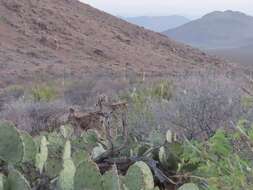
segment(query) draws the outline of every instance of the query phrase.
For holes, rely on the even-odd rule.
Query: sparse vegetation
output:
[[[114,92],[114,97],[107,101],[128,101],[127,119],[121,112],[111,112],[106,108],[100,114],[107,127],[98,131],[91,129],[81,132],[76,132],[78,125],[68,125],[68,108],[72,105],[87,105],[87,101],[96,92],[96,84],[90,87],[85,96],[79,96],[87,99],[75,98],[73,85],[69,85],[71,90],[65,89],[69,97],[73,97],[75,101],[65,102],[66,98],[55,95],[55,90],[51,91],[46,88],[37,88],[34,98],[30,99],[32,91],[18,87],[12,88],[8,91],[10,95],[9,104],[4,106],[0,118],[14,122],[17,127],[10,123],[1,122],[0,128],[2,136],[0,141],[0,170],[2,182],[4,189],[14,187],[18,184],[22,184],[23,189],[60,189],[73,190],[86,188],[103,190],[108,189],[158,190],[185,189],[191,188],[195,190],[230,190],[251,189],[253,176],[252,171],[253,164],[252,159],[253,151],[252,146],[253,142],[251,120],[252,107],[249,102],[250,96],[245,99],[242,92],[235,89],[234,84],[229,87],[225,80],[217,78],[214,82],[209,78],[194,77],[188,79],[185,85],[178,86],[174,83],[163,80],[154,81],[150,84],[134,84],[123,91]],[[15,151],[6,154],[9,142]],[[10,153],[12,160],[8,157]]]
[[[31,91],[32,99],[36,102],[40,102],[44,101],[47,102],[51,101],[57,97],[57,93],[55,89],[51,86],[47,85],[37,85],[31,89]]]

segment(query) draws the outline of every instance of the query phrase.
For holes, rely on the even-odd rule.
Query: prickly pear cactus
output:
[[[76,167],[82,162],[87,161],[91,161],[91,159],[89,155],[86,151],[82,150],[81,150],[74,152],[72,156],[72,159]]]
[[[199,190],[198,186],[193,183],[188,183],[186,184],[185,184],[178,189],[179,190]]]
[[[6,189],[15,190],[31,190],[31,188],[28,181],[25,178],[20,172],[14,169],[11,169],[8,176],[6,184],[7,184],[7,185]]]
[[[82,190],[86,189],[93,190],[103,190],[102,185],[102,177],[97,166],[94,162],[90,161],[85,161],[81,163],[80,163],[76,169],[76,171],[74,179],[74,190]]]
[[[62,153],[62,151],[64,148],[65,143],[66,141],[61,134],[60,134],[56,132],[53,132],[51,133],[46,136],[48,141],[48,149],[50,154],[54,154],[58,155],[58,153]]]
[[[4,190],[5,176],[4,175],[0,173],[0,190]]]
[[[102,178],[103,178],[103,186],[104,190],[122,190],[122,183],[119,175],[118,174],[117,168],[115,164],[112,168],[112,170],[105,173]]]
[[[94,130],[88,130],[87,132],[83,132],[81,136],[71,141],[72,146],[78,149],[83,149],[89,152],[90,153],[91,153],[94,147],[98,146],[98,141],[100,137],[99,136],[98,132]]]
[[[98,141],[100,137],[99,133],[95,130],[88,130],[88,131],[83,133],[81,137],[82,137],[83,141],[84,141],[86,150],[87,150],[91,152],[93,148],[97,146]]]
[[[24,152],[24,145],[20,134],[13,124],[5,122],[0,122],[0,160],[2,160],[10,164],[16,164],[22,161],[23,160]]]
[[[67,141],[65,145],[63,156],[63,169],[60,173],[60,175],[58,181],[58,189],[61,190],[73,190],[74,188],[74,178],[76,169],[74,164],[71,158],[71,146],[70,141]]]
[[[106,153],[106,151],[101,144],[97,144],[99,145],[94,148],[93,149],[91,155],[92,159],[94,159],[98,157],[104,153],[105,151]]]
[[[159,160],[163,167],[166,168],[170,168],[176,166],[175,164],[177,164],[173,155],[168,152],[167,153],[165,147],[161,147],[159,150]]]
[[[72,136],[74,132],[74,130],[72,126],[68,125],[64,125],[60,127],[60,131],[62,136],[66,139],[70,139]]]
[[[53,178],[57,177],[62,169],[62,165],[63,161],[62,157],[58,155],[62,155],[63,153],[65,142],[66,141],[62,135],[58,133],[54,132],[51,133],[47,135],[48,144],[47,149],[48,147],[48,156],[47,160],[45,164],[45,172],[48,177]]]
[[[154,145],[154,146],[163,145],[165,141],[164,135],[158,130],[153,130],[149,135],[148,139],[150,143]]]
[[[57,157],[53,158],[52,157],[48,157],[48,158],[45,164],[44,169],[45,167],[45,172],[48,177],[53,178],[57,177],[62,169],[62,161],[61,159]]]
[[[48,150],[47,146],[48,144],[47,140],[45,136],[44,135],[41,139],[39,151],[40,152],[36,154],[36,161],[35,163],[36,167],[40,172],[41,173],[42,173],[46,162],[48,157]]]
[[[168,143],[172,143],[173,141],[173,134],[171,130],[168,130],[166,133],[166,140]]]
[[[128,190],[153,190],[154,188],[154,182],[152,173],[150,169],[147,164],[141,161],[137,162],[128,169],[127,174],[124,179],[124,183]]]
[[[23,162],[31,162],[35,161],[36,154],[37,148],[36,150],[36,145],[32,137],[27,133],[23,131],[21,132],[20,132],[22,140],[23,140],[24,146],[24,153]]]
[[[167,144],[160,148],[159,151],[159,160],[163,167],[164,168],[169,170],[176,171],[178,167],[179,162],[180,164],[180,160],[179,158],[182,153],[182,147],[179,143],[175,142],[169,144]]]

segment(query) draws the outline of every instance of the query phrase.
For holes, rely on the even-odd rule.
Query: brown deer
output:
[[[92,129],[101,130],[103,127],[103,119],[101,115],[97,112],[91,112],[85,113],[77,112],[72,108],[70,108],[69,112],[68,121],[69,123],[78,128],[82,130],[86,131],[90,129]]]
[[[96,105],[99,109],[99,110],[91,112],[79,112],[75,111],[72,107],[69,111],[68,122],[74,126],[77,130],[81,130],[86,131],[90,129],[94,129],[98,131],[100,131],[102,136],[106,134],[107,137],[112,138],[112,136],[116,136],[118,132],[122,132],[124,123],[122,123],[126,121],[127,104],[126,102],[122,102],[114,103],[112,104],[108,103],[108,99],[107,96],[100,96],[98,100]]]

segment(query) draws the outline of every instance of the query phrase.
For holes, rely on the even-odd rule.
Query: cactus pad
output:
[[[150,169],[147,164],[141,161],[140,161],[138,162],[137,162],[129,168],[127,174],[124,179],[124,183],[126,186],[128,190],[153,190],[154,188],[154,182],[152,173]]]
[[[198,186],[192,183],[188,183],[186,184],[185,184],[178,189],[180,190],[199,190]]]
[[[48,150],[47,146],[48,144],[47,140],[45,136],[44,136],[41,138],[40,147],[39,153],[37,153],[36,158],[36,164],[35,162],[36,168],[40,169],[39,170],[41,174],[42,172],[48,157]]]
[[[0,160],[2,160],[6,162],[11,164],[15,164],[20,162],[23,160],[24,152],[24,147],[22,139],[20,134],[13,124],[5,122],[0,122]]]
[[[36,153],[36,146],[35,142],[34,142],[32,137],[27,133],[22,131],[23,132],[20,132],[22,140],[23,140],[24,146],[24,153],[23,162],[30,162],[35,161]]]
[[[20,172],[14,169],[10,169],[12,170],[10,171],[7,179],[7,184],[8,188],[6,189],[15,190],[31,190],[31,188],[28,181],[25,178],[21,173],[20,175]]]
[[[72,136],[74,132],[74,130],[72,126],[68,125],[65,125],[60,127],[60,131],[62,135],[65,139],[70,139]]]
[[[74,178],[76,169],[74,164],[71,158],[71,145],[69,141],[67,141],[64,149],[63,158],[63,169],[60,173],[59,179],[58,182],[58,189],[63,190],[73,190],[74,188]]]
[[[103,176],[102,179],[103,177],[103,188],[106,190],[108,189],[113,190],[119,190],[123,189],[121,187],[122,185],[120,177],[119,177],[116,165],[114,165],[111,171],[106,172]]]
[[[5,179],[4,175],[0,173],[0,190],[4,190],[4,185],[5,181],[4,183]]]
[[[53,178],[57,177],[62,169],[62,161],[61,159],[57,157],[58,158],[54,157],[48,157],[48,158],[46,162],[44,168],[45,166],[45,172],[48,177]]]
[[[89,155],[86,151],[82,150],[76,152],[74,152],[72,158],[73,161],[76,167],[77,166],[82,162],[85,161],[91,161],[91,159]]]
[[[102,179],[101,175],[97,166],[94,162],[90,161],[83,161],[85,162],[80,163],[76,170],[74,181],[74,189],[77,190],[82,190],[86,189],[93,190],[102,190]]]
[[[94,148],[93,149],[91,155],[92,159],[94,159],[98,157],[104,153],[106,152],[106,151],[100,143],[99,145]]]

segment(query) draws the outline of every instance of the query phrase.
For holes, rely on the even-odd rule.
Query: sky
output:
[[[79,0],[92,6],[109,13],[118,16],[123,16],[127,17],[136,16],[166,16],[175,14],[185,16],[191,18],[197,18],[202,16],[207,13],[218,10],[221,11],[228,10],[241,11],[249,15],[253,15],[253,0]]]

